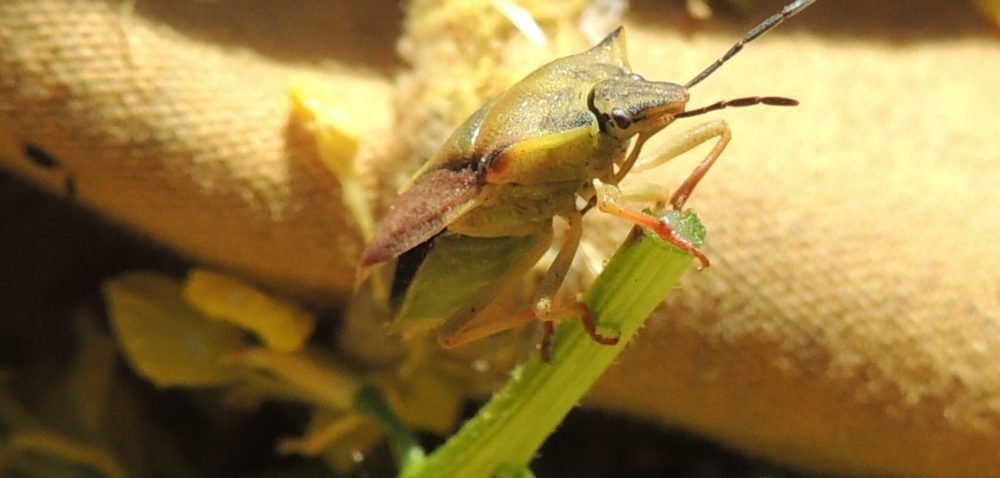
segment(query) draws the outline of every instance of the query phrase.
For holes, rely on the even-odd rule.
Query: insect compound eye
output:
[[[611,116],[613,120],[618,128],[623,130],[628,128],[632,125],[632,121],[630,115],[624,110],[620,108],[613,108],[611,112]]]

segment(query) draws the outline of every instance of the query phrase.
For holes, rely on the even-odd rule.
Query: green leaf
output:
[[[226,356],[244,349],[245,340],[242,331],[231,325],[206,318],[183,299],[181,283],[173,279],[149,273],[132,273],[105,282],[104,289],[114,331],[130,365],[137,373],[159,387],[182,386],[208,386],[226,383],[235,377],[232,369],[223,362]]]

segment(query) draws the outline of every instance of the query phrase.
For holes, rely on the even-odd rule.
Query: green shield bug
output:
[[[699,249],[675,233],[670,224],[621,205],[618,184],[632,169],[646,140],[678,119],[728,107],[758,105],[794,106],[797,101],[781,97],[746,97],[686,110],[690,88],[705,79],[749,43],[812,4],[814,0],[797,0],[753,29],[712,64],[684,85],[647,80],[631,71],[626,55],[623,28],[619,28],[590,50],[555,60],[541,67],[474,112],[413,177],[382,220],[361,259],[361,268],[399,258],[391,295],[397,323],[438,325],[446,320],[437,337],[443,346],[454,347],[537,319],[543,322],[542,358],[549,359],[549,340],[557,320],[579,315],[590,336],[601,344],[615,344],[618,338],[601,335],[587,307],[579,302],[557,307],[552,304],[580,243],[582,215],[592,207],[648,228],[708,266],[710,261]],[[715,138],[714,148],[675,191],[669,204],[678,211],[730,141],[730,129],[722,119],[699,124],[674,140],[663,154],[643,165],[651,168]],[[562,216],[569,225],[554,260],[536,288],[531,304],[519,314],[496,304],[512,293],[518,278],[531,269],[551,243],[553,217]]]

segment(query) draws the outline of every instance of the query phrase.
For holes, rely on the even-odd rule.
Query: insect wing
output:
[[[434,245],[418,269],[408,287],[393,321],[393,328],[397,330],[420,330],[438,326],[445,320],[464,315],[472,316],[487,305],[507,287],[519,283],[519,279],[538,261],[551,242],[551,232],[546,230],[528,236],[509,236],[494,238],[480,238],[458,235],[445,235],[435,239]]]
[[[442,169],[455,171],[476,166],[476,143],[483,120],[489,113],[499,97],[499,95],[486,102],[482,107],[467,118],[452,134],[445,142],[437,153],[422,165],[402,188],[403,194],[427,176],[438,170]]]
[[[363,254],[361,260],[362,267],[372,265],[392,259],[428,240],[446,228],[448,224],[474,205],[474,200],[481,188],[478,184],[475,172],[469,168],[457,171],[443,170],[433,171],[396,199],[392,208],[378,226],[372,241]]]

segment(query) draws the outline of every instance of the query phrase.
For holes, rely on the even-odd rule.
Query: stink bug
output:
[[[623,28],[619,28],[590,50],[549,62],[485,104],[461,125],[434,156],[417,171],[377,228],[361,259],[361,268],[399,258],[391,295],[398,323],[428,321],[435,326],[446,320],[437,337],[444,347],[456,346],[538,319],[544,323],[543,358],[549,359],[548,343],[556,321],[569,316],[580,316],[591,338],[603,344],[616,344],[617,338],[600,335],[586,305],[577,303],[555,308],[553,301],[577,250],[582,233],[581,216],[593,207],[650,229],[708,266],[710,260],[695,246],[673,232],[672,225],[621,205],[618,184],[634,166],[645,141],[676,120],[731,106],[769,105],[794,106],[797,101],[780,97],[749,97],[719,102],[688,111],[689,89],[711,74],[746,45],[810,5],[813,0],[796,0],[756,27],[716,61],[684,85],[647,80],[630,70],[626,54]],[[678,211],[730,141],[730,131],[725,121],[717,120],[698,125],[674,140],[664,153],[645,165],[653,167],[715,138],[714,148],[671,196],[670,205]],[[534,265],[551,243],[553,217],[561,216],[570,224],[556,256],[536,290],[531,304],[519,314],[491,304],[510,292],[517,280]]]

